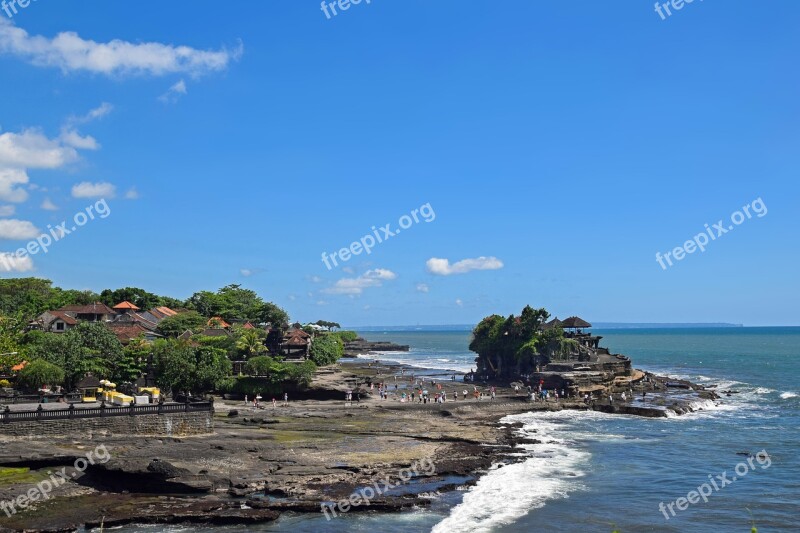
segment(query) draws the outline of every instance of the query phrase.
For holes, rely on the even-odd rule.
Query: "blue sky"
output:
[[[798,264],[800,121],[797,23],[800,7],[796,2],[695,1],[662,21],[650,2],[470,2],[413,0],[364,2],[327,19],[318,1],[225,2],[189,1],[117,3],[88,0],[38,1],[9,18],[0,10],[0,251],[12,253],[38,233],[105,197],[111,211],[52,245],[47,253],[6,262],[4,276],[41,275],[64,287],[99,290],[131,285],[181,298],[236,282],[285,307],[296,320],[328,319],[351,325],[472,323],[489,314],[518,312],[525,304],[546,307],[561,318],[574,313],[594,321],[663,322],[724,321],[757,325],[800,325]],[[436,215],[337,267],[328,271],[320,255],[334,252],[427,203]],[[768,209],[664,271],[654,257],[666,253],[759,197]]]

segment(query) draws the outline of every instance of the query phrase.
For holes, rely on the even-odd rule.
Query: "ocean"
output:
[[[665,532],[748,532],[754,524],[760,533],[800,530],[800,459],[797,452],[800,440],[800,328],[689,328],[661,329],[594,330],[605,338],[600,345],[632,357],[635,367],[708,385],[716,384],[719,391],[730,391],[717,405],[706,403],[703,411],[663,420],[585,412],[532,413],[507,417],[504,422],[523,422],[521,431],[541,441],[518,450],[523,462],[496,466],[474,486],[436,497],[430,509],[397,514],[348,515],[328,521],[321,517],[291,516],[248,531],[307,533],[326,532],[465,533],[480,532]],[[474,355],[468,351],[469,331],[372,331],[363,333],[368,340],[384,340],[412,346],[411,352],[389,352],[378,357],[428,369],[467,371],[474,367]],[[166,531],[238,531],[242,528],[175,528]],[[161,526],[123,529],[140,533],[165,530]]]

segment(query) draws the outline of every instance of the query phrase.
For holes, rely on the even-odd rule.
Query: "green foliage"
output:
[[[327,328],[329,330],[337,329],[341,328],[340,324],[339,323],[320,320],[316,322],[316,325]]]
[[[38,359],[31,362],[22,370],[18,373],[18,382],[24,387],[31,389],[38,389],[45,385],[52,386],[64,384],[65,375],[64,371],[59,367],[41,359]]]
[[[217,391],[226,394],[248,395],[252,397],[257,394],[268,395],[280,395],[285,391],[306,388],[313,378],[316,366],[311,360],[300,364],[290,363],[281,363],[273,360],[269,365],[269,373],[264,376],[251,376],[222,380]],[[266,356],[253,359],[271,359]]]
[[[262,356],[258,357],[254,357],[248,361],[245,368],[245,372],[250,376],[264,376],[269,375],[274,366],[278,364],[273,358],[266,356]]]
[[[26,323],[45,311],[51,309],[56,309],[66,305],[91,303],[97,299],[98,295],[89,291],[64,290],[59,288],[54,288],[50,280],[35,278],[11,278],[9,279],[0,279],[0,315],[7,316],[20,316]]]
[[[345,343],[353,342],[357,340],[359,336],[356,332],[352,331],[339,331],[331,334],[336,336]]]
[[[287,313],[275,304],[266,302],[253,291],[248,289],[244,289],[239,285],[232,284],[220,289],[215,293],[207,291],[196,292],[186,303],[188,307],[207,317],[219,316],[228,322],[237,321],[249,321],[255,324],[270,323],[278,327],[288,322],[289,318]]]
[[[47,334],[40,338],[42,342],[26,347],[28,355],[31,359],[41,359],[59,367],[65,372],[67,389],[71,387],[89,372],[99,376],[108,376],[112,375],[116,363],[121,356],[122,350],[118,340],[101,324],[85,323],[64,334]],[[114,339],[108,339],[95,328],[101,328]],[[104,349],[108,345],[108,350]]]
[[[267,349],[264,343],[266,336],[266,332],[262,330],[252,329],[238,329],[236,333],[238,337],[235,342],[235,346],[241,355],[248,358],[255,357],[266,352]]]
[[[137,380],[144,372],[148,358],[151,352],[151,348],[150,344],[142,339],[135,339],[123,348],[123,353],[117,364],[111,377],[111,380],[116,383],[133,382]]]
[[[0,379],[0,388],[8,388],[12,385],[11,384],[8,380],[4,379]]]
[[[160,340],[154,343],[153,350],[159,386],[167,390],[178,391],[206,392],[214,389],[231,373],[232,365],[224,350],[208,346],[196,347],[185,341],[173,340]]]
[[[188,330],[197,333],[203,330],[207,322],[206,318],[196,311],[186,311],[175,316],[167,317],[158,324],[157,329],[158,333],[166,337],[170,337],[174,338],[179,336]]]
[[[496,315],[486,317],[474,329],[469,348],[478,354],[478,371],[491,374],[508,375],[514,373],[526,373],[535,367],[541,356],[550,357],[556,354],[569,354],[574,347],[571,343],[564,343],[563,331],[559,328],[542,329],[542,325],[549,319],[549,313],[544,309],[535,309],[527,305],[518,318],[512,315],[506,318]]]
[[[132,287],[123,288],[114,290],[107,289],[100,292],[100,301],[105,304],[111,307],[124,301],[128,301],[143,310],[147,310],[164,305],[164,298],[146,291],[144,289]]]
[[[326,335],[323,334],[316,337],[311,345],[309,356],[314,363],[319,366],[327,366],[336,363],[342,356],[344,352],[344,345],[342,341],[338,336],[330,334]]]

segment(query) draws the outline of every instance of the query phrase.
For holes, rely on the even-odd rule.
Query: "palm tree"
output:
[[[236,348],[241,351],[247,354],[248,357],[254,357],[266,352],[266,347],[263,342],[258,333],[257,330],[244,330],[239,338],[236,342]]]

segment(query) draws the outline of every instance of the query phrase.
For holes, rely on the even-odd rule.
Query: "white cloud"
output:
[[[7,132],[0,135],[0,167],[21,169],[26,168],[37,168],[52,169],[61,167],[78,159],[78,154],[74,147],[62,144],[59,140],[50,139],[35,129],[28,129],[19,134]]]
[[[290,301],[294,301],[298,298],[294,295],[289,295],[288,298]]]
[[[16,207],[13,205],[3,205],[1,206],[0,207],[0,217],[5,217],[12,216],[14,215],[16,211]]]
[[[45,210],[54,211],[55,211],[59,209],[49,198],[45,198],[40,207]]]
[[[116,187],[112,184],[105,182],[92,183],[88,182],[82,182],[72,187],[72,196],[76,198],[93,198],[98,197],[113,198],[116,193]]]
[[[27,272],[33,270],[33,262],[31,256],[26,256],[22,258],[17,258],[15,254],[2,252],[0,255],[0,272]]]
[[[99,106],[89,111],[86,115],[73,117],[68,121],[71,124],[81,124],[91,122],[102,118],[110,113],[114,108],[112,104],[104,102]]]
[[[96,150],[100,148],[100,146],[96,139],[89,135],[83,136],[75,130],[70,128],[63,128],[61,133],[60,138],[64,145],[79,149]]]
[[[195,76],[226,69],[231,61],[237,60],[242,52],[241,44],[234,50],[223,49],[214,51],[199,50],[188,46],[177,46],[153,42],[133,43],[117,39],[105,43],[84,39],[74,32],[62,32],[51,38],[39,35],[32,35],[3,18],[0,22],[0,52],[17,57],[37,66],[58,68],[65,72],[84,71],[112,76],[119,75],[151,75],[158,76],[173,73],[184,73]]]
[[[124,195],[125,199],[130,200],[136,200],[140,198],[140,195],[138,191],[135,187],[131,187]]]
[[[28,192],[24,189],[18,186],[27,184],[29,179],[26,172],[18,169],[6,169],[0,168],[0,200],[17,203],[25,202],[28,198]]]
[[[7,132],[0,135],[0,201],[19,203],[27,201],[29,195],[22,186],[29,185],[28,169],[55,169],[60,168],[79,159],[76,148],[87,149],[95,149],[100,146],[92,137],[83,137],[72,129],[65,129],[59,138],[51,139],[35,129],[28,129],[19,133]],[[32,184],[28,188],[35,190],[40,188]]]
[[[366,272],[360,276],[355,278],[343,278],[337,281],[332,287],[324,289],[321,292],[328,294],[359,295],[363,293],[364,289],[368,288],[381,287],[384,281],[388,281],[396,279],[397,275],[392,271],[385,269],[374,269]]]
[[[473,259],[465,259],[457,262],[451,265],[448,259],[432,258],[427,261],[426,264],[428,271],[433,274],[447,276],[454,274],[463,274],[475,270],[495,270],[503,268],[504,265],[502,261],[495,257],[482,257],[484,256]]]
[[[321,306],[329,305],[328,304],[328,302],[323,300],[320,300],[316,302],[316,305]]]
[[[463,307],[463,301],[460,299],[456,299],[455,302],[456,305],[460,307]]]
[[[341,269],[346,273],[351,274],[355,274],[355,269],[349,266],[346,266]]]
[[[158,100],[164,103],[174,103],[178,101],[180,97],[187,94],[187,89],[186,84],[184,80],[180,80],[180,81],[171,86],[167,91],[167,92],[158,97]]]
[[[428,293],[430,289],[428,285],[424,283],[420,283],[416,285],[416,291],[424,293]]]
[[[317,276],[311,276],[307,279],[313,283],[320,283],[324,280],[321,277]]]
[[[264,272],[264,268],[246,268],[240,270],[240,274],[245,277],[250,277],[261,273]]]
[[[14,219],[4,219],[0,221],[0,239],[13,240],[33,239],[41,235],[40,230],[35,227],[31,222]]]

